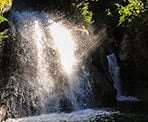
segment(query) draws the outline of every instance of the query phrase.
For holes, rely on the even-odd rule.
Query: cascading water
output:
[[[9,23],[11,27],[10,30],[13,40],[7,44],[8,52],[5,56],[8,61],[5,62],[5,65],[7,74],[5,79],[8,83],[6,87],[4,92],[1,97],[2,100],[6,101],[7,111],[7,117],[20,117],[32,115],[45,114],[53,112],[80,110],[85,108],[92,107],[94,103],[93,92],[92,93],[93,85],[93,81],[90,75],[89,70],[85,64],[82,57],[87,55],[91,49],[89,48],[97,44],[96,40],[100,41],[104,36],[102,33],[98,34],[98,36],[90,38],[87,30],[87,33],[80,28],[73,24],[63,19],[56,21],[56,17],[50,16],[49,14],[41,12],[29,10],[18,11],[12,10]],[[100,40],[98,38],[100,35]]]
[[[116,99],[119,101],[138,101],[140,100],[135,97],[131,96],[126,96],[122,95],[121,87],[120,80],[120,75],[119,77],[120,73],[120,67],[118,65],[116,57],[114,53],[111,54],[107,56],[107,57],[109,69],[110,74],[114,82],[114,87],[117,91]]]
[[[117,91],[117,100],[121,95],[120,80],[119,77],[119,71],[120,69],[117,63],[117,61],[114,53],[111,54],[107,56],[108,61],[109,71],[114,82],[114,87]]]

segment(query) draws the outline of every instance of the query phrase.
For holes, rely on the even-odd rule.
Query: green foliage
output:
[[[124,2],[128,2],[128,4],[124,6],[122,4],[116,3],[114,4],[117,6],[117,10],[119,15],[119,21],[118,26],[125,22],[132,22],[135,17],[139,17],[141,13],[145,11],[144,7],[144,3],[140,0],[129,0]]]
[[[7,35],[2,32],[0,32],[0,41],[2,41],[4,39],[8,38],[8,35]]]
[[[111,0],[107,2],[108,1],[98,0],[74,0],[73,5],[79,10],[81,14],[84,18],[86,22],[91,23],[95,20],[92,19],[94,13],[92,12],[91,8],[96,7],[102,8],[102,11],[105,7],[106,14],[110,16],[116,21],[118,21],[117,25],[119,26],[120,25],[127,22],[128,23],[132,22],[136,17],[140,17],[141,13],[145,11],[144,2],[143,2],[140,0],[121,0],[117,2],[115,0]],[[92,6],[91,7],[92,3],[99,4],[98,5]],[[100,14],[102,14],[101,12]]]
[[[92,20],[93,12],[89,9],[90,5],[90,2],[99,1],[97,0],[75,0],[75,2],[73,2],[73,6],[77,8],[80,12],[81,14],[84,18],[87,23],[93,23],[93,18]]]
[[[5,18],[2,14],[8,11],[10,8],[12,4],[12,0],[0,0],[0,24],[6,21],[8,21],[7,18]],[[0,41],[2,41],[4,39],[8,38],[8,34],[7,36],[4,32],[0,32]]]
[[[108,16],[113,16],[113,15],[110,9],[106,9],[106,12]]]
[[[7,36],[4,32],[0,32],[0,41],[2,41],[4,39],[8,38],[8,34]],[[0,16],[0,24],[3,22],[8,21],[6,18],[1,15]]]
[[[8,21],[7,18],[6,18],[1,15],[0,16],[0,24],[3,22]]]

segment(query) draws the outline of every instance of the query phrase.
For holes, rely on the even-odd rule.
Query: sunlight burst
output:
[[[66,72],[66,73],[70,74],[72,71],[73,65],[75,61],[74,52],[75,44],[73,38],[72,40],[72,36],[68,28],[64,27],[64,25],[57,23],[54,22],[50,27],[51,33],[51,35],[56,46],[58,50],[60,55],[61,61],[63,68]]]

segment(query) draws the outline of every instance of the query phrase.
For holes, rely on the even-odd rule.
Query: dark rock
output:
[[[24,9],[27,3],[26,1],[28,0],[20,0],[22,1],[18,0],[14,0],[12,5],[12,9]]]
[[[106,56],[106,49],[108,48],[104,48],[102,45],[90,56],[92,56],[91,65],[88,67],[90,67],[90,71],[92,75],[93,79],[95,83],[95,92],[97,104],[97,106],[108,106],[112,105],[116,103],[116,91],[113,86],[113,81],[110,74],[108,70],[108,64]]]
[[[22,1],[18,0],[14,0],[13,3],[13,7],[12,7],[13,9],[22,10],[28,8],[39,10],[44,11],[48,11],[52,12],[50,11],[55,11],[57,10],[62,12],[66,12],[70,11],[73,7],[72,6],[72,1],[70,0],[66,0],[66,2],[63,0],[53,0],[55,1],[49,0],[43,0],[45,1],[41,0],[30,0],[32,1],[28,0],[20,0]]]
[[[118,56],[119,56],[121,76],[122,81],[121,85],[125,95],[132,95],[142,97],[140,98],[144,101],[147,101],[148,96],[147,92],[148,86],[148,63],[148,45],[147,41],[148,37],[147,32],[148,34],[147,13],[144,13],[141,18],[140,18],[136,20],[125,29],[123,38],[120,44],[119,48],[119,52]]]
[[[145,89],[143,93],[142,93],[140,98],[141,98],[142,101],[148,103],[148,86],[147,89]]]

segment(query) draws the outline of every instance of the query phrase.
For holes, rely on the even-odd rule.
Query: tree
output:
[[[117,3],[114,4],[117,6],[117,11],[119,15],[119,21],[118,25],[120,25],[125,22],[129,22],[128,23],[133,21],[135,17],[140,17],[140,14],[144,12],[145,11],[144,4],[141,0],[125,0],[124,2],[128,3],[124,5]]]
[[[117,23],[118,26],[124,23],[129,23],[133,21],[136,17],[140,17],[141,13],[142,13],[147,10],[146,9],[144,2],[141,0],[117,0],[119,1],[111,0],[79,0],[74,0],[73,3],[74,6],[79,10],[81,14],[85,19],[86,22],[91,23],[93,22],[93,20],[92,18],[94,13],[93,13],[92,9],[96,9],[98,8],[104,10],[104,14],[111,16],[113,20],[118,22]],[[98,15],[99,17],[99,14],[103,14],[102,13],[98,13]],[[97,12],[97,10],[94,11]]]
[[[12,3],[12,0],[0,0],[0,24],[6,21],[8,21],[7,18],[4,17],[3,14],[4,13],[8,11],[11,7]],[[1,41],[6,38],[8,38],[8,34],[7,36],[4,32],[0,32],[0,41]]]
[[[0,32],[0,43],[3,39],[8,38],[8,34],[7,36],[4,32]],[[1,15],[0,16],[0,24],[3,22],[8,21],[6,18]]]

